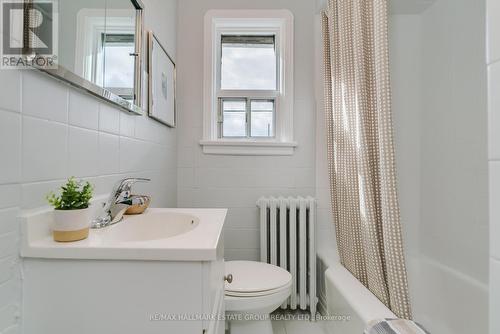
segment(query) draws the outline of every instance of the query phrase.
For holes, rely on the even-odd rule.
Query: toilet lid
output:
[[[226,275],[230,274],[234,277],[232,283],[225,282],[225,288],[227,292],[232,292],[240,294],[262,292],[281,288],[289,284],[292,278],[291,274],[287,271],[279,267],[266,263],[251,261],[230,261],[225,263],[225,269]]]

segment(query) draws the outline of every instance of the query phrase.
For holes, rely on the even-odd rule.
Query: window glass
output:
[[[275,40],[274,36],[227,36],[222,36],[221,45],[222,50],[221,69],[221,89],[226,90],[277,90],[277,62],[275,48]]]
[[[222,137],[246,137],[246,100],[223,100],[222,103],[223,122],[222,131]]]
[[[274,137],[274,101],[270,100],[251,100],[251,137]]]
[[[126,99],[129,98],[133,98],[134,76],[134,65],[135,59],[132,55],[135,51],[134,35],[119,34],[115,35],[108,35],[105,36],[104,45],[104,87],[110,90],[116,94]]]

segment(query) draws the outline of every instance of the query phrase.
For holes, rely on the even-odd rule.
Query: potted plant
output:
[[[58,196],[52,192],[47,195],[47,199],[50,205],[54,206],[53,233],[53,237],[55,241],[66,242],[82,240],[88,237],[91,220],[91,216],[90,201],[93,195],[93,186],[88,182],[77,181],[74,177],[70,177],[64,186],[61,187],[61,194]]]

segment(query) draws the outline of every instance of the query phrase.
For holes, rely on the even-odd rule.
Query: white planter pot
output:
[[[53,225],[52,225],[54,240],[64,242],[81,240],[88,237],[90,225],[91,225],[92,211],[89,207],[88,209],[72,210],[54,210],[54,214]]]

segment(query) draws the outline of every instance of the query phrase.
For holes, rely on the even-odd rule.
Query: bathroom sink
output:
[[[199,218],[192,215],[181,213],[152,211],[142,215],[128,216],[124,216],[123,221],[103,229],[99,231],[105,239],[107,237],[116,241],[126,242],[131,241],[143,241],[164,239],[183,234],[193,230],[199,225]]]
[[[24,214],[21,218],[22,236],[21,256],[29,258],[91,259],[140,260],[191,261],[208,261],[216,259],[223,246],[222,231],[227,209],[205,209],[149,208],[143,215],[124,216],[123,221],[101,229],[92,229],[87,239],[75,242],[62,243],[53,241],[51,229],[52,210]]]

